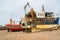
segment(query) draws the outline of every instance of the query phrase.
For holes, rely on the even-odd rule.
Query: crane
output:
[[[26,14],[26,10],[27,6],[30,8],[31,8],[28,2],[27,3],[24,7],[25,14]]]
[[[30,12],[28,13],[28,15],[31,15],[31,17],[35,17],[36,15],[35,12],[32,7],[32,9],[28,2],[27,2],[27,4],[24,6],[24,10],[26,15],[26,8],[27,8],[27,6],[31,9]],[[30,13],[30,14],[29,14]]]

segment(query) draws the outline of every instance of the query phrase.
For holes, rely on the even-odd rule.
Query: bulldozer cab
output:
[[[28,22],[25,18],[23,19],[22,19],[21,23],[21,27],[24,28],[29,28],[36,27],[36,22],[33,20],[29,20]]]
[[[27,25],[30,25],[30,28],[35,27],[36,27],[36,23],[33,19],[32,21],[27,22]]]

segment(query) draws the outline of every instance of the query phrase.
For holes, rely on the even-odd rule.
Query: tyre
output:
[[[8,29],[7,28],[8,32],[12,32],[10,31],[12,30]]]
[[[30,33],[31,32],[31,28],[26,29],[29,31],[26,32]]]

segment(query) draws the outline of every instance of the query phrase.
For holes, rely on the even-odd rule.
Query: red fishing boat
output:
[[[14,20],[13,22],[12,19],[10,19],[10,23],[8,24],[6,24],[6,30],[7,28],[8,32],[15,31],[21,31],[25,29],[22,29],[20,24],[15,24]]]

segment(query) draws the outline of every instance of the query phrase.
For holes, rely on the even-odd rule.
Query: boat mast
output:
[[[45,18],[45,12],[44,5],[42,5],[42,13]]]

